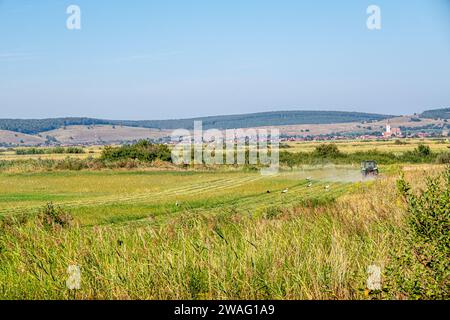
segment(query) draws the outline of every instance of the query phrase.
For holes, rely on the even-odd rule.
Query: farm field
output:
[[[6,160],[10,161],[15,160],[26,160],[31,159],[38,160],[36,159],[50,160],[48,159],[55,160],[61,160],[67,158],[67,157],[79,159],[85,159],[89,157],[95,157],[93,158],[100,156],[100,153],[96,153],[68,154],[63,153],[61,154],[48,154],[26,155],[28,154],[22,155],[18,155],[13,153],[9,153],[5,152],[6,153],[0,153],[0,160]]]
[[[433,152],[448,152],[450,149],[450,143],[448,139],[435,140],[427,139],[400,139],[400,144],[393,140],[367,141],[333,141],[338,147],[340,151],[347,153],[370,151],[375,150],[381,152],[389,152],[397,154],[407,151],[412,151],[421,144],[424,144],[430,147]],[[312,152],[316,147],[322,143],[318,141],[319,142],[289,142],[285,143],[290,147],[284,150],[291,152]]]
[[[86,147],[82,148],[84,153],[75,154],[73,153],[54,153],[32,154],[17,154],[16,149],[10,150],[5,149],[0,151],[0,160],[10,161],[17,160],[39,159],[48,160],[61,160],[67,158],[67,157],[79,159],[85,159],[89,157],[98,158],[101,154],[102,147],[98,146],[94,146],[90,147]],[[33,148],[22,147],[23,148],[17,148],[25,150]]]
[[[159,172],[137,171],[63,172],[16,174],[0,174],[0,214],[36,211],[49,202],[68,208],[82,224],[102,224],[144,219],[150,219],[182,212],[195,210],[205,212],[214,212],[222,210],[261,211],[271,206],[291,206],[309,201],[319,201],[334,198],[351,188],[352,183],[361,179],[358,168],[332,166],[327,168],[288,172],[281,172],[274,177],[266,177],[257,172],[252,173],[234,172]],[[306,181],[311,176],[311,182]],[[288,189],[286,193],[281,192]]]

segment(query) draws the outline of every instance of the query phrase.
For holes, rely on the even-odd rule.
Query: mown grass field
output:
[[[358,170],[350,167],[329,168],[289,172],[283,172],[273,177],[264,177],[259,173],[208,171],[201,172],[189,171],[184,172],[120,171],[111,171],[54,172],[18,174],[0,174],[0,214],[16,213],[36,211],[49,202],[68,208],[82,224],[94,225],[163,217],[186,211],[216,212],[235,208],[241,210],[262,210],[272,206],[289,206],[310,201],[324,201],[340,195],[352,186],[351,182],[360,178]],[[310,187],[306,177],[314,178]],[[288,192],[282,193],[287,188]]]

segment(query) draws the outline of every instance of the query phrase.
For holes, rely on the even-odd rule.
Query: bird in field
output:
[[[325,187],[326,191],[329,191],[330,187],[331,186],[327,185]]]
[[[312,188],[312,183],[309,183],[307,186],[310,188],[311,186]]]
[[[284,194],[288,192],[288,188],[287,188],[283,190],[282,193]]]

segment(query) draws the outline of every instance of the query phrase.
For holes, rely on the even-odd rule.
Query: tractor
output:
[[[379,173],[376,161],[370,160],[366,160],[368,161],[363,161],[361,164],[361,172],[364,178],[365,177],[374,176],[372,177],[378,176]]]

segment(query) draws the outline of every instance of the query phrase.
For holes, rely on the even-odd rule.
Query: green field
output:
[[[336,197],[349,189],[355,179],[359,180],[359,173],[357,169],[347,167],[281,172],[275,176],[266,177],[257,172],[250,173],[217,171],[213,172],[177,171],[98,171],[37,173],[17,174],[0,174],[0,214],[28,212],[38,210],[48,202],[52,202],[70,210],[82,224],[104,224],[163,217],[186,211],[214,212],[233,209],[259,211],[272,206],[291,206],[309,201],[325,201]],[[306,177],[314,178],[310,187]],[[328,184],[329,190],[324,189]],[[282,193],[287,188],[288,192]]]

